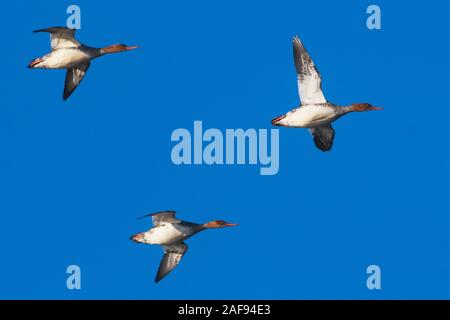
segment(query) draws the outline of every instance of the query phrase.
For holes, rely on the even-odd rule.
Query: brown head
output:
[[[116,45],[112,45],[102,48],[101,50],[102,54],[115,53],[132,50],[138,48],[138,46],[127,46],[123,44],[114,44]]]
[[[217,228],[221,228],[228,227],[237,226],[237,224],[229,223],[225,221],[221,220],[217,220],[215,221],[209,222],[204,224],[203,226],[207,229]]]
[[[360,112],[376,110],[382,110],[382,108],[373,106],[371,104],[367,103],[357,103],[349,106],[349,109],[352,111],[356,112]]]

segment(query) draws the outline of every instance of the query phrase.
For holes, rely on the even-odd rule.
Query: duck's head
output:
[[[384,108],[376,107],[368,103],[355,103],[357,104],[352,104],[350,107],[352,111],[359,112],[377,110],[381,110]]]
[[[212,221],[204,224],[203,226],[207,229],[220,228],[228,227],[237,226],[237,224],[227,222],[223,220],[215,220],[217,221]]]
[[[101,50],[102,54],[116,53],[126,51],[132,50],[138,48],[138,46],[128,46],[124,44],[115,44],[102,48]]]

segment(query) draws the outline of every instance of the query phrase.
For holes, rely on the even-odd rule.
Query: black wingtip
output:
[[[149,214],[136,218],[138,220],[144,219],[145,218],[150,217],[154,215],[154,213],[150,213],[152,214]]]
[[[63,95],[63,101],[66,101],[72,94],[74,90],[71,92],[70,92],[64,88]]]
[[[323,152],[327,152],[331,151],[332,147],[332,145],[325,145],[321,143],[316,143],[316,147],[321,151]]]
[[[140,220],[147,217],[151,216],[153,214],[146,214],[148,215],[141,216],[135,219]]]
[[[319,139],[314,138],[314,141],[316,148],[323,152],[329,152],[332,148],[332,144],[325,144]]]
[[[174,213],[175,215],[176,211],[174,210],[164,210],[166,211],[161,211],[153,213],[148,214],[140,217],[136,218],[138,220],[148,217],[149,217],[163,213],[170,212]]]
[[[48,32],[50,28],[46,28],[42,29],[38,29],[33,31],[33,33]]]
[[[55,31],[64,29],[65,30],[77,30],[75,29],[71,29],[67,27],[55,26],[53,27],[45,28],[32,31],[34,32],[32,33],[47,32],[55,32]]]
[[[154,283],[157,284],[165,277],[168,273],[167,273],[163,275],[161,273],[159,269],[158,270],[154,280]]]
[[[160,272],[160,270],[158,270],[157,275],[156,275],[154,280],[155,284],[157,284],[169,274],[171,270],[165,274],[161,275]]]

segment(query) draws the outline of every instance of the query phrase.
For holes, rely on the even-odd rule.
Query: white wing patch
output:
[[[152,216],[152,221],[155,226],[162,222],[176,223],[181,221],[177,219],[176,220],[175,214],[176,216],[176,212],[174,211],[163,211],[161,212],[150,214],[151,218]]]
[[[62,27],[53,27],[34,31],[35,32],[50,32],[50,37],[51,49],[54,50],[65,48],[73,48],[78,47],[81,45],[74,37],[76,29],[70,29]]]
[[[312,104],[325,103],[326,101],[321,88],[321,77],[311,58],[298,37],[297,36],[293,38],[294,60],[297,74],[299,95],[302,104]]]

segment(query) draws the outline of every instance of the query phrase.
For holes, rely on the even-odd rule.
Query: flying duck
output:
[[[301,105],[285,114],[272,120],[272,124],[276,126],[303,128],[308,128],[312,134],[315,145],[322,151],[328,151],[332,148],[335,132],[331,123],[348,113],[353,112],[359,112],[377,110],[381,110],[382,108],[375,107],[367,103],[357,103],[347,106],[337,106],[331,103],[326,100],[322,91],[321,81],[321,77],[310,56],[298,37],[296,35],[293,39],[294,62],[297,74],[298,91],[301,101]]]
[[[63,97],[64,101],[68,99],[80,83],[88,69],[92,60],[105,54],[121,52],[136,49],[138,46],[127,46],[123,44],[117,44],[101,48],[95,48],[86,46],[77,41],[74,37],[76,30],[63,27],[52,27],[44,29],[36,30],[35,33],[42,32],[50,32],[51,52],[39,58],[35,59],[29,63],[28,68],[37,69],[37,68],[48,69],[67,69]]]
[[[189,247],[183,241],[203,230],[236,226],[238,225],[221,220],[218,220],[202,224],[187,222],[180,220],[175,217],[176,211],[163,211],[143,216],[140,218],[151,217],[154,226],[147,231],[133,235],[129,238],[137,243],[152,244],[162,245],[164,251],[164,255],[161,261],[156,275],[155,282],[157,283],[173,270],[179,263],[181,259]]]

